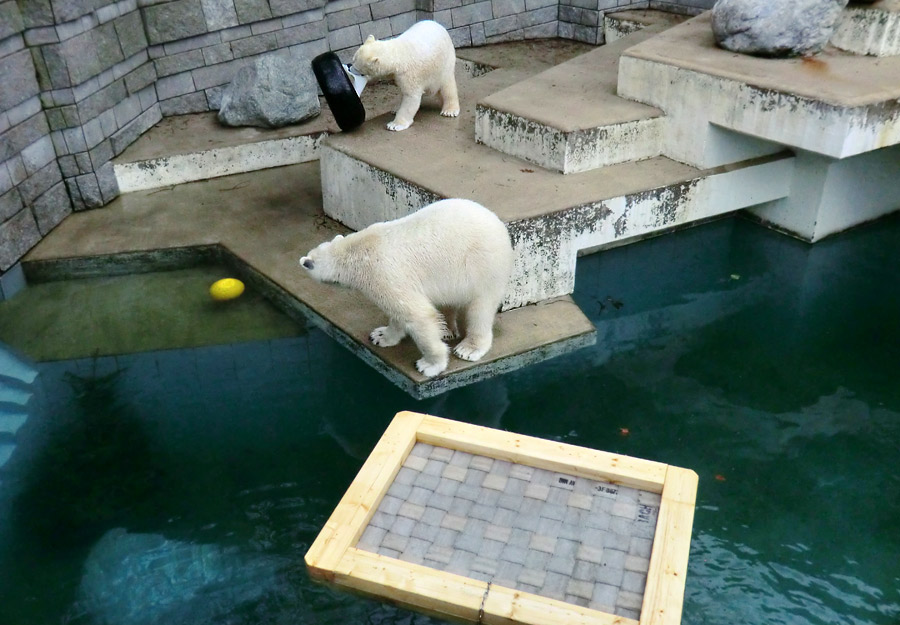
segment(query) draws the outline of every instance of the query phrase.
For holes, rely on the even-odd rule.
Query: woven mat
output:
[[[658,494],[425,444],[416,443],[360,538],[357,547],[375,553],[625,617],[639,619],[649,561],[660,503]]]

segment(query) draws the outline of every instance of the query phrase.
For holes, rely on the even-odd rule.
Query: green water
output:
[[[596,346],[426,401],[415,402],[318,331],[182,349],[39,363],[30,418],[18,433],[16,450],[0,477],[0,624],[261,624],[428,623],[436,620],[309,582],[302,557],[394,413],[408,409],[693,468],[700,478],[683,618],[685,624],[761,624],[900,623],[900,277],[900,219],[893,218],[810,247],[740,220],[728,220],[578,260],[576,299],[599,328]]]

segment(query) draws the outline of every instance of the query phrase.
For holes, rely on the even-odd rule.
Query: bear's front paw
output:
[[[370,339],[374,345],[382,347],[391,347],[397,345],[402,339],[404,335],[397,335],[388,325],[374,329],[370,334]]]
[[[411,126],[412,122],[398,122],[396,119],[386,124],[386,128],[391,131],[401,131],[406,129]]]
[[[445,109],[441,111],[441,115],[445,117],[458,117],[460,113],[460,108],[454,108],[452,109]]]
[[[441,363],[432,363],[424,358],[420,358],[416,363],[416,369],[426,377],[433,377],[439,374],[445,370],[447,366],[447,362]]]
[[[464,340],[454,348],[454,352],[459,358],[470,361],[477,361],[485,355],[489,349],[489,346],[485,347],[479,346],[468,340]]]

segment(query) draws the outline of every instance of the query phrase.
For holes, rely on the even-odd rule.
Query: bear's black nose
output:
[[[308,270],[312,270],[314,267],[314,262],[311,258],[305,257],[301,260],[301,265]]]

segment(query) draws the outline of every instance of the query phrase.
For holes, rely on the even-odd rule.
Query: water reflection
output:
[[[792,625],[798,623],[818,624],[849,623],[855,624],[896,622],[900,615],[900,601],[854,576],[839,574],[812,575],[798,567],[775,560],[771,560],[740,543],[734,543],[705,532],[694,532],[691,553],[690,578],[685,598],[691,609],[685,613],[684,625],[732,623]]]

